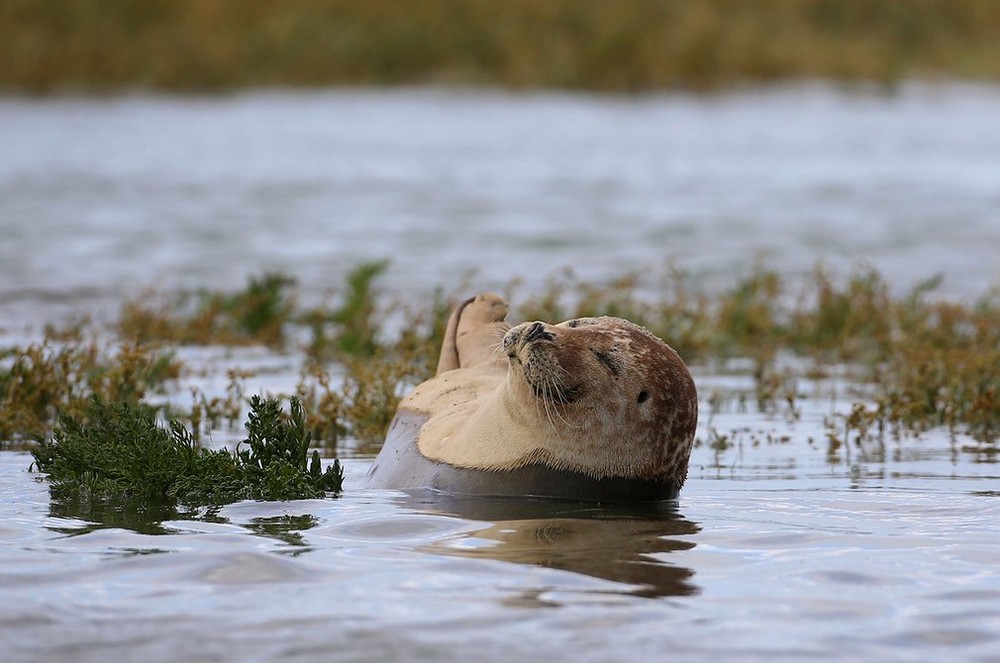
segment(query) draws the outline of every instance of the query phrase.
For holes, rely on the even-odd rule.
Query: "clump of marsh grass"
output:
[[[434,373],[447,319],[454,303],[435,290],[431,306],[411,309],[399,301],[385,305],[375,282],[388,266],[387,260],[360,264],[348,274],[346,286],[335,308],[313,308],[298,318],[310,328],[310,342],[305,349],[306,361],[295,392],[308,406],[310,413],[309,425],[317,439],[333,447],[342,438],[349,437],[360,444],[360,450],[376,450],[392,418],[404,387],[431,377]],[[392,310],[398,333],[394,338],[385,338],[387,310]]]
[[[44,438],[32,452],[37,470],[48,474],[53,495],[83,503],[110,502],[159,508],[177,506],[219,505],[245,499],[280,500],[311,498],[340,493],[344,476],[338,460],[323,470],[318,452],[309,453],[311,437],[305,423],[305,414],[298,400],[291,399],[289,416],[285,417],[278,400],[251,397],[246,437],[233,452],[227,449],[211,450],[198,447],[191,432],[178,422],[170,422],[169,431],[158,424],[152,407],[127,401],[106,402],[94,397],[81,416],[62,415],[50,438]]]
[[[295,284],[294,279],[280,273],[266,273],[250,277],[245,289],[236,293],[202,292],[192,295],[184,295],[174,302],[165,301],[154,293],[145,293],[142,297],[126,302],[121,311],[117,332],[123,337],[145,342],[154,341],[170,342],[184,345],[245,345],[258,344],[281,350],[286,342],[286,330],[296,309],[294,296],[290,293]]]
[[[413,373],[411,363],[405,360],[364,363],[358,362],[352,363],[342,387],[347,405],[344,412],[345,418],[349,423],[351,435],[360,443],[362,450],[376,451],[381,444],[401,397],[401,387]]]
[[[339,440],[348,437],[358,443],[358,452],[376,452],[395,413],[405,387],[415,385],[426,377],[420,364],[404,357],[382,357],[366,361],[352,360],[343,365],[343,373],[335,383],[327,370],[317,366],[308,366],[296,388],[297,395],[306,403],[311,414],[308,423],[315,437],[330,448],[335,448]]]
[[[224,422],[230,428],[234,428],[242,415],[246,401],[243,382],[251,373],[230,368],[227,372],[228,383],[225,395],[208,397],[201,388],[191,387],[192,403],[190,411],[185,413],[190,422],[192,433],[196,441],[200,441],[201,433],[203,428],[212,429],[219,428]]]
[[[309,414],[307,423],[314,438],[327,449],[335,449],[342,438],[348,435],[350,430],[345,421],[346,400],[342,390],[333,387],[331,376],[327,370],[314,363],[308,363],[305,368],[296,387],[296,396],[304,405]]]
[[[369,358],[383,349],[379,339],[384,323],[375,282],[388,268],[388,261],[363,262],[349,272],[344,289],[335,307],[319,306],[303,311],[297,309],[296,279],[282,273],[267,273],[249,278],[245,289],[234,293],[207,291],[178,295],[171,299],[151,291],[124,303],[117,326],[119,336],[145,342],[156,341],[187,345],[263,345],[275,350],[284,350],[288,342],[288,330],[292,327],[306,327],[310,333],[310,340],[304,351],[308,359],[315,362],[335,361],[344,357]]]
[[[993,444],[1000,438],[1000,296],[983,298],[975,307],[967,308],[944,302],[910,304],[908,325],[890,357],[878,368],[875,379],[874,410],[879,418],[901,430],[918,432],[941,425],[954,432],[963,430],[980,443]]]
[[[419,381],[427,379],[435,374],[449,316],[460,300],[457,296],[446,296],[440,288],[435,290],[429,306],[422,306],[417,309],[400,307],[405,313],[399,334],[390,347],[391,355],[405,359],[412,369],[412,377]]]
[[[125,341],[116,348],[108,348],[96,340],[86,340],[78,330],[71,339],[53,340],[54,332],[39,342],[6,352],[7,368],[0,368],[0,440],[8,443],[27,440],[47,434],[60,414],[79,415],[86,409],[89,399],[95,395],[103,400],[136,403],[153,391],[161,390],[167,382],[179,377],[180,365],[172,353],[159,346]]]
[[[311,340],[306,352],[310,360],[321,362],[344,356],[366,358],[374,356],[380,347],[378,339],[381,329],[381,321],[378,315],[377,291],[373,283],[388,267],[388,261],[365,262],[351,270],[347,276],[347,286],[338,307],[333,309],[318,307],[306,312],[301,318],[311,331]]]

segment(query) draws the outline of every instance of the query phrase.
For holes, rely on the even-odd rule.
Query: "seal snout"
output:
[[[546,330],[544,323],[538,322],[526,322],[511,329],[506,333],[503,339],[503,348],[508,357],[516,360],[519,350],[530,344],[541,341],[554,341],[556,337],[553,333]]]

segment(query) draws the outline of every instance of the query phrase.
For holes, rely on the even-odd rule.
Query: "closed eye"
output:
[[[619,361],[614,358],[609,354],[604,352],[592,349],[592,352],[597,359],[616,377],[621,374],[622,367]]]

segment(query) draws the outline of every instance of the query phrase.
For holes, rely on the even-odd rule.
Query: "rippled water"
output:
[[[575,660],[835,659],[868,660],[994,660],[1000,643],[1000,497],[997,466],[953,455],[941,438],[900,444],[885,462],[826,463],[823,454],[799,442],[716,456],[707,447],[696,451],[691,477],[678,505],[659,510],[606,508],[548,501],[467,501],[353,488],[369,461],[348,461],[348,489],[340,500],[237,504],[224,508],[210,521],[168,520],[156,534],[93,526],[64,514],[49,502],[46,485],[26,472],[26,454],[2,453],[3,505],[0,621],[8,660],[269,660],[531,660],[571,657]]]
[[[1000,89],[958,86],[906,87],[898,95],[842,94],[817,86],[702,97],[668,95],[633,98],[424,90],[267,93],[204,99],[142,97],[101,100],[0,100],[0,228],[0,312],[27,319],[52,315],[38,307],[114,302],[139,288],[237,288],[251,274],[274,268],[297,276],[308,292],[339,285],[346,271],[364,259],[392,259],[386,285],[397,292],[449,287],[475,269],[474,286],[497,288],[515,278],[534,283],[567,265],[595,280],[671,263],[726,284],[759,260],[789,275],[811,269],[818,260],[843,269],[862,261],[876,265],[904,289],[941,271],[946,293],[977,295],[1000,275]]]
[[[429,90],[262,93],[212,99],[0,100],[0,332],[10,336],[74,312],[114,312],[122,297],[150,284],[162,289],[241,287],[248,275],[275,268],[296,275],[307,295],[319,295],[361,259],[392,258],[384,289],[402,295],[453,286],[472,268],[471,288],[494,288],[520,277],[528,290],[563,265],[596,279],[673,262],[710,282],[725,283],[760,259],[787,275],[804,272],[820,259],[840,269],[867,260],[900,290],[941,271],[947,295],[978,296],[998,278],[1000,247],[1000,91],[990,88],[912,86],[891,97],[807,87],[704,97],[622,98]],[[4,661],[329,660],[997,660],[1000,644],[1000,473],[995,455],[971,452],[969,440],[942,433],[829,450],[823,418],[845,409],[844,389],[804,387],[798,419],[733,407],[708,415],[708,395],[747,389],[747,378],[698,373],[704,412],[689,479],[677,504],[633,510],[536,500],[464,500],[357,488],[371,458],[348,452],[346,494],[338,500],[234,504],[214,513],[176,514],[159,523],[116,512],[92,513],[50,500],[45,479],[28,472],[29,454],[0,451],[0,624]],[[181,359],[208,372],[192,378],[211,394],[233,364],[259,369],[247,391],[291,391],[298,376],[300,357],[184,348]],[[729,449],[711,448],[712,430],[729,436]]]

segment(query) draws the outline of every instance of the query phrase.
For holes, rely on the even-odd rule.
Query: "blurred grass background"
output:
[[[204,92],[266,86],[380,85],[450,83],[528,88],[545,87],[629,92],[662,89],[709,89],[742,84],[813,78],[890,84],[906,78],[1000,79],[1000,4],[992,0],[364,0],[4,0],[0,5],[0,90],[8,93],[107,92],[129,89]]]

